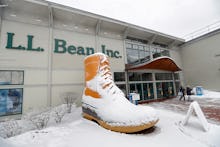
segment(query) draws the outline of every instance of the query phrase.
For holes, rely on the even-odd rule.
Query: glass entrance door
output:
[[[142,93],[142,84],[140,83],[136,83],[134,84],[130,84],[130,93],[134,93],[133,92],[140,94],[140,100],[143,100]]]
[[[144,100],[153,99],[154,97],[153,83],[143,83],[143,88]]]
[[[130,84],[130,93],[133,92],[135,92],[140,94],[140,101],[145,100],[154,99],[154,94],[153,83],[132,83],[134,84]]]
[[[174,91],[173,82],[158,82],[156,83],[157,91],[157,97],[160,98],[166,98],[173,97],[174,95]]]

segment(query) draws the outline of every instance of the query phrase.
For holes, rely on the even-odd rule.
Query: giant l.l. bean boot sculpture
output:
[[[141,131],[151,127],[155,125],[159,120],[157,115],[154,109],[150,107],[144,106],[138,106],[133,104],[126,99],[123,92],[116,86],[114,82],[111,74],[109,61],[106,55],[102,53],[96,53],[86,57],[84,61],[85,71],[85,88],[83,94],[82,101],[82,105],[83,117],[89,120],[95,121],[100,125],[105,128],[113,131],[127,133],[132,133]]]

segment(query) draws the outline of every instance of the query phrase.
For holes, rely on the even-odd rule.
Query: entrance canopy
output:
[[[165,56],[157,58],[156,58],[150,61],[143,63],[141,63],[137,65],[127,65],[126,70],[136,70],[149,69],[153,69],[162,70],[175,72],[177,71],[181,71],[181,70],[176,64],[170,57],[163,57]]]

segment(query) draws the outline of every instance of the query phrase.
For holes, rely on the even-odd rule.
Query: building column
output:
[[[126,92],[126,96],[129,96],[130,89],[128,88],[130,88],[129,83],[128,70],[126,70],[127,59],[126,44],[127,32],[128,34],[129,29],[130,28],[126,27],[124,32],[123,35],[123,54],[124,60],[125,66],[124,64],[125,68],[125,80]]]
[[[126,92],[126,96],[128,96],[130,91],[129,90],[129,83],[128,74],[128,70],[125,70],[125,80]]]
[[[0,34],[1,36],[2,24],[2,19],[3,13],[3,9],[4,8],[0,7]],[[1,2],[0,4],[1,6]]]
[[[153,85],[154,95],[154,99],[157,99],[157,91],[156,82],[155,73],[153,71],[152,75],[153,81]]]
[[[177,95],[176,90],[176,85],[175,81],[174,72],[172,74],[173,81],[173,85],[174,89],[173,88],[174,92],[175,97]]]
[[[124,57],[124,63],[127,64],[127,51],[126,51],[126,40],[125,40],[125,37],[123,41],[123,57]],[[125,65],[125,66],[127,66]],[[126,68],[126,67],[125,68]]]
[[[153,59],[152,46],[153,45],[149,45],[150,57],[150,61],[154,60]]]
[[[49,5],[48,4],[49,18],[49,27],[48,25],[49,32],[48,53],[48,74],[47,89],[47,106],[50,106],[48,107],[52,106],[52,64],[53,60],[52,58],[53,54],[52,50],[53,52],[53,10],[51,6]]]

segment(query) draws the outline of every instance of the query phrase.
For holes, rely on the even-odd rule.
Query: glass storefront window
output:
[[[24,71],[16,71],[4,70],[0,70],[0,85],[23,85],[24,83]]]
[[[153,58],[156,58],[161,56],[160,51],[160,50],[154,47],[150,50],[152,51]]]
[[[141,81],[141,73],[131,72],[129,72],[128,75],[129,81]]]
[[[144,100],[153,99],[154,97],[153,83],[143,83],[143,88]]]
[[[130,48],[131,49],[132,48],[132,44],[128,43],[126,43],[126,48]]]
[[[158,82],[156,83],[157,91],[157,97],[160,98],[166,98],[173,97],[174,95],[174,91],[173,82]]]
[[[157,94],[157,98],[163,98],[163,92],[162,87],[162,83],[156,83]]]
[[[174,78],[175,80],[179,80],[180,79],[179,74],[180,73],[174,73]]]
[[[144,48],[141,44],[140,46],[139,44],[138,49],[143,50],[144,50]]]
[[[114,72],[114,81],[116,82],[121,81],[125,81],[125,73],[123,72]]]
[[[3,116],[9,115],[20,114],[22,113],[23,95],[23,88],[10,88],[8,89],[0,89],[0,117]]]
[[[139,51],[140,57],[140,63],[144,63],[150,61],[150,52],[148,51],[141,50]]]
[[[130,93],[136,92],[136,89],[135,84],[131,84],[129,85],[130,89]]]
[[[145,81],[152,81],[153,80],[152,77],[152,73],[143,73],[142,76],[142,80]]]
[[[175,82],[176,90],[176,92],[177,94],[180,88],[180,82]]]
[[[134,43],[132,48],[134,49],[138,49],[138,45],[135,44]]]
[[[152,51],[153,58],[155,58],[163,56],[170,56],[169,50],[164,49],[155,47],[152,47],[151,51]]]
[[[153,58],[157,58],[161,56],[161,54],[159,53],[154,53],[153,56]]]
[[[156,80],[173,80],[172,75],[172,73],[156,73],[155,76]]]
[[[139,52],[140,56],[140,60],[143,60],[141,59],[145,58],[146,54],[145,56],[145,51],[144,50],[140,50]]]
[[[127,50],[127,59],[128,63],[132,63],[139,62],[139,55],[138,50],[128,49]]]
[[[170,56],[169,53],[169,51],[167,50],[162,50],[161,53],[162,56]]]
[[[143,100],[142,91],[142,84],[138,83],[136,85],[137,94],[138,92],[140,95],[140,100]]]
[[[136,63],[140,62],[140,63],[148,61],[151,59],[151,55],[150,57],[151,53],[154,59],[155,58],[163,56],[170,56],[169,50],[165,49],[165,48],[153,45],[149,45],[141,43],[130,42],[126,42],[127,58],[127,62],[130,63]]]
[[[173,82],[167,82],[168,89],[167,87],[168,93],[168,97],[173,97],[174,95],[174,87]]]
[[[130,89],[130,93],[134,93],[133,92],[140,94],[140,101],[143,100],[142,91],[142,84],[140,83],[134,83],[136,84],[131,84],[129,85]]]
[[[24,71],[20,70],[0,70],[0,110],[0,116],[12,115],[16,114],[20,114],[22,113],[23,95],[23,88],[20,86],[24,84]],[[8,85],[14,85],[13,88],[8,88],[7,84]]]
[[[174,82],[173,75],[175,74],[171,73],[155,73],[155,82],[153,79],[153,73],[149,72],[149,73],[141,71],[142,72],[128,72],[128,79],[130,90],[129,88],[129,93],[134,92],[136,92],[140,94],[140,101],[152,99],[156,98],[155,96],[154,98],[154,92],[158,93],[157,94],[157,98],[163,98],[167,98],[174,97],[176,93],[178,93],[180,82],[179,80],[175,80]],[[156,88],[154,90],[154,84],[156,84]],[[177,73],[176,76],[177,79],[179,77]],[[175,89],[174,87],[175,85]]]

